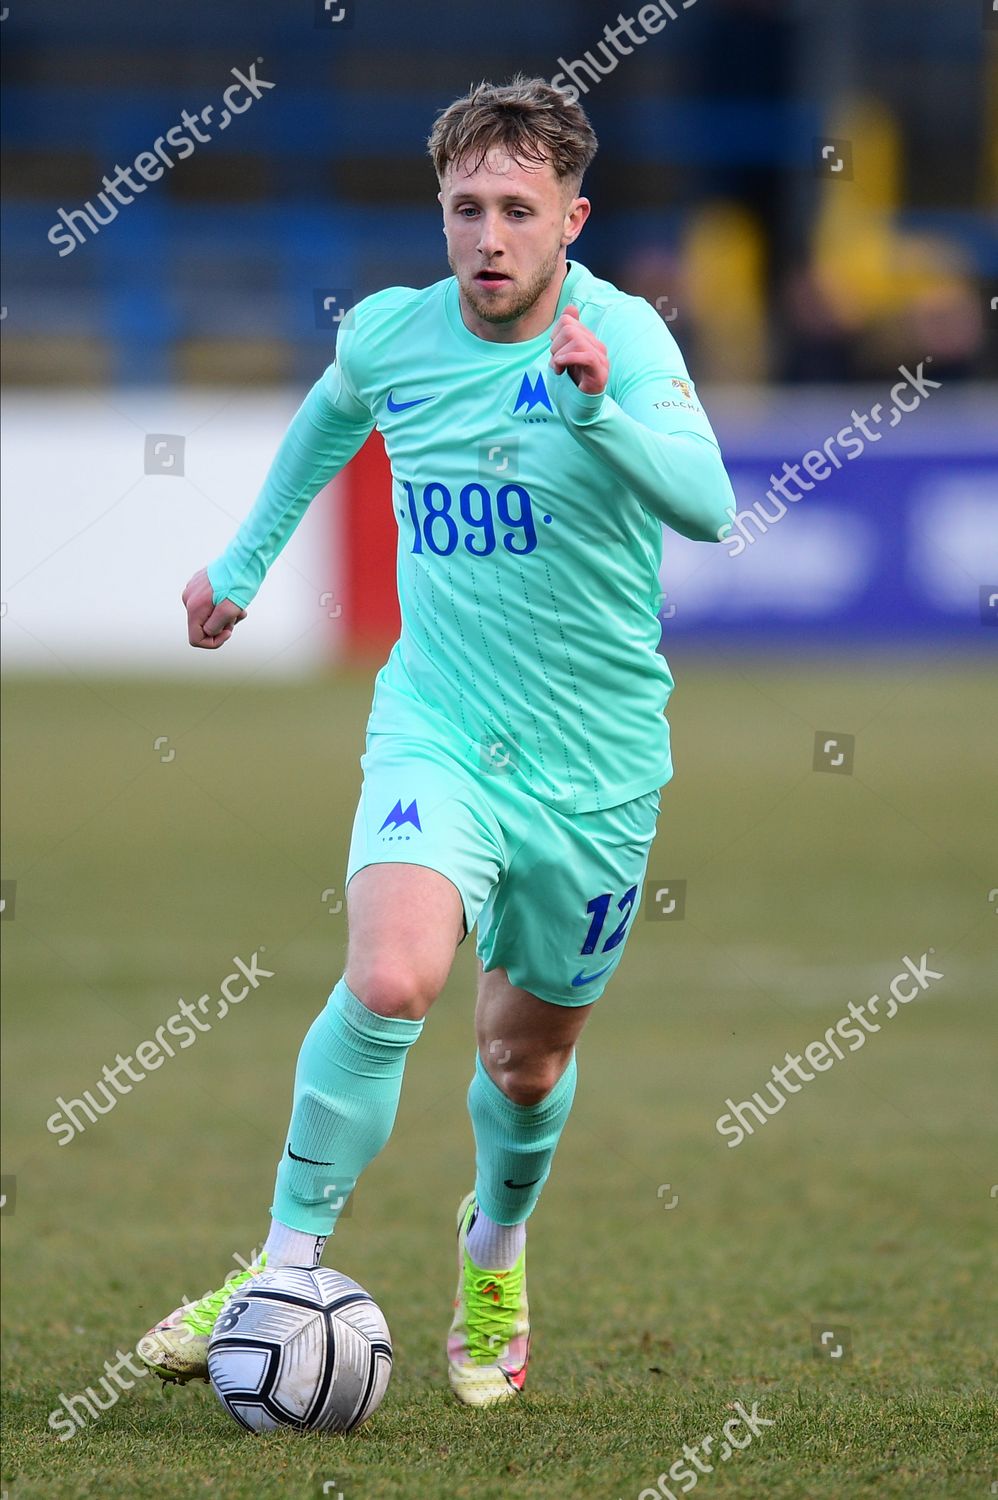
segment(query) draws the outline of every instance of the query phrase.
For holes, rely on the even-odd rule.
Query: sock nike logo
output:
[[[539,1182],[542,1179],[538,1178],[525,1183],[516,1183],[509,1179],[504,1179],[504,1185],[512,1189],[525,1189]]]
[[[318,1166],[333,1166],[334,1162],[323,1162],[317,1161],[297,1155],[288,1143],[287,1150],[288,1156],[294,1160],[306,1164]]]

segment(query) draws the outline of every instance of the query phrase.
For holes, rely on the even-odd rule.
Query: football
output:
[[[212,1333],[208,1353],[208,1370],[212,1387],[225,1410],[244,1428],[256,1432],[284,1427],[305,1431],[347,1432],[360,1425],[377,1409],[386,1391],[392,1368],[392,1344],[385,1316],[370,1294],[354,1280],[331,1269],[286,1268],[263,1272],[225,1302]]]

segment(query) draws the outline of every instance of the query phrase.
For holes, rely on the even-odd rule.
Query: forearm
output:
[[[567,375],[554,382],[556,403],[569,431],[579,444],[605,464],[653,515],[677,532],[693,540],[718,541],[718,530],[729,523],[737,503],[718,448],[710,439],[693,432],[661,433],[630,416],[606,393],[596,396],[584,394]]]
[[[207,566],[215,604],[228,597],[245,609],[260,588],[268,569],[288,541],[316,493],[351,459],[365,440],[374,424],[344,415],[331,401],[324,386],[325,375],[312,387],[292,421],[274,459],[257,500],[224,553]]]

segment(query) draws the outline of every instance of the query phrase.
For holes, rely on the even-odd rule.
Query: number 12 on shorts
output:
[[[586,907],[586,913],[591,915],[591,921],[585,941],[580,951],[582,955],[590,955],[597,951],[597,946],[604,929],[613,899],[613,893],[604,893],[590,900]],[[622,913],[619,923],[603,944],[600,952],[605,953],[613,950],[623,941],[628,922],[637,896],[637,885],[632,885],[616,903],[616,909]]]

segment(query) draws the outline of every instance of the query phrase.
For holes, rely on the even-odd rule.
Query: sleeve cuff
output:
[[[606,396],[606,391],[595,394],[583,393],[566,371],[554,378],[553,383],[556,404],[562,417],[567,421],[577,425],[585,425],[595,420],[600,414],[603,408]]]
[[[213,591],[212,598],[213,604],[217,605],[227,598],[232,600],[242,608],[247,608],[253,597],[252,593],[236,582],[225,562],[225,553],[207,565],[206,572]]]

